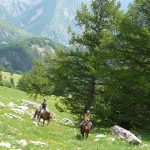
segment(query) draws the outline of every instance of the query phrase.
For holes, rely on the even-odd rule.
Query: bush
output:
[[[6,80],[1,80],[0,82],[0,86],[5,86],[10,88],[14,87],[13,86],[10,81]]]
[[[4,86],[4,83],[2,79],[0,82],[0,86]]]

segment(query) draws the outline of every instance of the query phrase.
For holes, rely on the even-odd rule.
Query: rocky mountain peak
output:
[[[21,15],[28,9],[33,7],[39,4],[42,0],[0,0],[0,4],[5,8],[8,13],[14,17],[20,16]]]

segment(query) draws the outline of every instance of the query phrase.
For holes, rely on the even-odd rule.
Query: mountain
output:
[[[67,28],[69,25],[73,28],[76,29],[74,17],[75,19],[76,10],[80,8],[82,2],[87,4],[89,5],[91,1],[92,0],[39,0],[0,0],[0,18],[8,21],[20,27],[24,30],[33,33],[31,34],[40,35],[46,37],[50,37],[53,41],[67,44],[68,42],[69,37],[67,32]],[[123,6],[121,7],[126,11],[127,9],[127,5],[133,0],[120,0]]]
[[[0,44],[4,44],[5,42],[5,44],[9,43],[13,41],[20,40],[26,38],[28,38],[32,36],[33,35],[29,33],[20,29],[14,25],[11,24],[6,21],[0,19]]]
[[[63,43],[67,43],[68,39],[67,28],[69,25],[74,26],[74,18],[76,11],[81,5],[82,2],[88,3],[91,0],[72,0],[70,3],[70,0],[12,0],[0,0],[0,18],[7,20],[16,25],[27,31],[37,35],[41,35],[43,36],[50,37],[52,40]]]
[[[55,52],[53,51],[59,47],[61,45],[57,45],[50,40],[45,38],[31,37],[33,38],[29,38],[25,39],[15,42],[7,44],[0,45],[0,63],[3,68],[8,71],[14,71],[12,72],[18,71],[25,72],[29,70],[32,66],[33,59],[37,58],[41,58],[47,51]]]

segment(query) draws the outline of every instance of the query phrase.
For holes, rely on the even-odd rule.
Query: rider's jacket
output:
[[[89,121],[91,117],[91,114],[86,113],[85,115],[84,113],[84,121]]]
[[[47,105],[44,101],[41,105],[41,109],[44,110],[46,110],[46,107]]]

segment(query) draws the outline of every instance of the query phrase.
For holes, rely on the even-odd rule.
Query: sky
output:
[[[133,0],[117,0],[121,2],[122,9],[125,11],[127,11],[127,6],[128,8],[129,3],[133,2]]]

